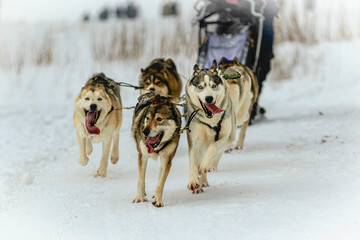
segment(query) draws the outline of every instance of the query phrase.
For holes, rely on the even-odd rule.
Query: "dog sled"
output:
[[[197,62],[200,68],[206,69],[211,67],[213,60],[219,62],[224,57],[228,60],[238,59],[240,63],[248,67],[253,71],[259,82],[259,94],[261,91],[262,83],[270,69],[270,61],[273,56],[272,51],[273,35],[272,22],[277,10],[273,1],[255,0],[198,0],[194,5],[197,15],[194,20],[194,24],[199,25],[198,40],[199,49]],[[256,103],[251,115],[252,120],[258,112],[264,114],[266,110],[258,108]],[[265,31],[265,38],[263,34]]]

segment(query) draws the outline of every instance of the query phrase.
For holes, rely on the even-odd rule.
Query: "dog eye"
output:
[[[159,118],[158,116],[157,121],[162,121],[164,119],[160,117]]]
[[[102,101],[102,98],[98,98],[98,101]]]
[[[216,85],[212,85],[212,88],[216,88],[218,86]]]
[[[203,87],[202,86],[198,86],[198,89],[203,89]]]
[[[87,97],[84,99],[88,101],[90,99]]]

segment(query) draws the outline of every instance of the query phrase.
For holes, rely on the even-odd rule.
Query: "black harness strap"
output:
[[[188,119],[186,126],[182,129],[180,130],[179,135],[182,134],[185,130],[189,130],[187,131],[191,132],[190,128],[190,124],[193,119],[200,109],[195,109],[197,110],[193,111]]]
[[[205,124],[211,129],[215,131],[216,133],[215,138],[214,138],[216,143],[217,140],[218,142],[219,136],[219,134],[221,130],[221,124],[223,120],[225,115],[225,110],[224,113],[223,113],[221,118],[217,125],[213,127],[206,123],[203,124]]]
[[[168,146],[172,141],[173,139],[177,134],[178,130],[176,130],[172,138],[163,144],[163,145],[160,149],[153,151],[158,154],[158,153]]]
[[[115,110],[113,106],[111,106],[111,108],[109,112],[108,112],[106,116],[107,116],[114,110]]]

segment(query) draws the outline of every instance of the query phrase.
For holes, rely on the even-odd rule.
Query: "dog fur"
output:
[[[137,203],[147,201],[145,190],[145,176],[148,158],[152,158],[155,160],[160,156],[160,168],[157,187],[153,199],[152,204],[157,207],[161,207],[164,206],[162,199],[164,185],[170,170],[172,164],[172,160],[176,152],[179,141],[179,134],[181,126],[181,115],[175,105],[171,102],[170,98],[157,95],[153,93],[147,93],[140,96],[133,115],[132,135],[138,151],[138,180],[137,195],[133,202]]]
[[[257,80],[253,72],[248,67],[243,65],[238,62],[237,57],[233,60],[229,61],[224,58],[222,58],[219,64],[219,69],[223,72],[224,76],[229,86],[230,91],[229,91],[236,115],[236,122],[237,126],[241,126],[241,129],[238,140],[235,146],[236,149],[241,149],[243,148],[246,131],[250,121],[250,117],[253,106],[257,99],[258,95],[258,89],[259,89]],[[231,149],[232,145],[227,148]]]
[[[189,148],[190,174],[188,189],[194,193],[198,193],[203,192],[203,187],[209,186],[207,179],[207,173],[217,169],[218,163],[223,153],[234,140],[236,131],[236,118],[229,92],[230,90],[227,83],[221,77],[217,69],[217,64],[215,59],[212,66],[209,70],[201,70],[195,64],[193,75],[186,84],[186,96],[189,115],[197,109],[200,109],[191,122],[190,129],[187,134]]]
[[[119,156],[119,132],[122,122],[122,105],[120,95],[120,88],[112,79],[108,78],[102,73],[98,74],[94,74],[86,83],[77,97],[74,104],[74,109],[73,121],[77,136],[80,153],[79,163],[84,166],[88,163],[89,159],[88,157],[93,150],[92,143],[102,143],[102,155],[99,168],[95,177],[99,176],[104,177],[106,176],[108,162],[111,145],[113,142],[113,146],[111,152],[111,161],[114,165],[118,162]]]
[[[180,97],[182,86],[181,79],[177,71],[176,67],[174,63],[170,58],[166,60],[161,58],[152,60],[149,65],[145,69],[141,69],[141,75],[139,83],[141,87],[145,87],[141,90],[141,94],[149,92],[153,92],[161,95],[170,97],[172,101],[177,103]]]

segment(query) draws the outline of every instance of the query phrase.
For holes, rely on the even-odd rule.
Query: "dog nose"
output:
[[[145,128],[143,131],[144,136],[147,137],[149,135],[150,131],[148,128]]]
[[[97,105],[95,104],[91,104],[90,106],[90,110],[93,111],[95,111],[97,107]]]
[[[211,103],[213,102],[213,97],[211,96],[206,96],[205,99],[206,102],[210,104]]]
[[[151,91],[155,91],[155,88],[151,87],[153,88],[148,89]]]

